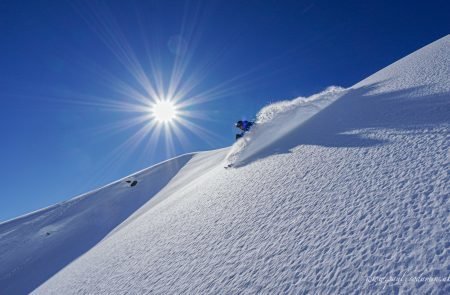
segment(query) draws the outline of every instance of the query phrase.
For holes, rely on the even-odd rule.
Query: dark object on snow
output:
[[[223,168],[227,169],[234,167],[233,166],[233,164],[229,164]]]
[[[131,187],[135,186],[138,182],[135,180],[131,181],[133,180],[127,180],[126,182],[130,184],[130,188]]]
[[[242,132],[238,134],[236,134],[236,140],[237,140],[242,137],[243,137],[245,133],[249,131],[250,129],[254,124],[254,122],[252,122],[244,120],[245,121],[239,120],[235,125],[235,127],[240,129]]]

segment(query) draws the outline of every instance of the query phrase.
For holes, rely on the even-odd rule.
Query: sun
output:
[[[161,100],[163,101],[159,101],[155,102],[151,108],[151,113],[154,119],[159,122],[165,122],[169,123],[176,119],[177,115],[177,109],[176,105],[172,102],[168,100]]]

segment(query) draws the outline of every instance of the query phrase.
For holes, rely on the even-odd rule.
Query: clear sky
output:
[[[419,48],[449,33],[449,1],[288,1],[262,0],[234,1],[37,1],[7,0],[0,2],[0,221],[65,200],[103,185],[173,156],[188,152],[213,149],[228,146],[234,141],[233,123],[240,118],[253,118],[259,109],[272,101],[310,95],[330,85],[349,86]],[[178,115],[174,122],[157,122],[151,112],[155,101],[168,99],[176,102]]]

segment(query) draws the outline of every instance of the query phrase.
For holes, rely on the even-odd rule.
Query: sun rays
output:
[[[79,63],[86,71],[97,88],[104,89],[97,94],[66,93],[58,98],[58,102],[64,102],[94,109],[98,112],[109,112],[90,131],[95,141],[102,142],[119,141],[116,145],[108,147],[100,165],[103,171],[98,171],[91,178],[101,177],[105,170],[116,169],[123,163],[131,158],[135,161],[143,161],[143,166],[153,161],[154,154],[165,153],[164,158],[173,157],[178,153],[191,150],[195,141],[201,141],[212,147],[221,146],[221,136],[213,133],[208,126],[216,119],[208,111],[208,102],[245,91],[249,87],[246,73],[220,80],[211,79],[213,73],[218,70],[222,52],[214,52],[207,56],[196,53],[201,37],[201,20],[203,16],[200,7],[186,7],[178,34],[161,38],[158,26],[150,24],[152,17],[141,15],[139,11],[135,12],[136,34],[134,39],[129,40],[116,19],[104,2],[87,1],[73,4],[88,25],[114,57],[112,65],[84,56],[80,58]]]
[[[179,34],[165,40],[157,40],[160,32],[150,31],[155,27],[146,23],[150,18],[141,16],[136,10],[136,31],[141,38],[138,44],[129,42],[117,20],[104,3],[98,2],[83,2],[75,7],[86,22],[112,54],[126,72],[120,73],[111,70],[94,62],[86,61],[85,65],[99,78],[95,81],[111,89],[113,93],[110,97],[78,96],[80,103],[107,111],[121,113],[120,118],[95,128],[99,137],[114,136],[119,133],[129,133],[128,139],[112,150],[110,162],[114,162],[117,157],[122,157],[126,154],[132,154],[134,150],[145,147],[145,153],[152,154],[157,146],[163,145],[167,157],[174,156],[175,146],[188,146],[193,136],[212,144],[219,138],[202,126],[201,120],[210,119],[202,106],[207,101],[216,97],[208,91],[198,87],[207,75],[204,62],[196,60],[196,68],[192,65],[200,31],[198,26],[200,7],[188,7],[184,13]],[[201,94],[207,92],[209,98]]]

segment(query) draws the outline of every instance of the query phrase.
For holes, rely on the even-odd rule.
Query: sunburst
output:
[[[172,101],[168,99],[164,100],[161,100],[154,103],[151,108],[150,111],[151,116],[158,122],[163,123],[173,123],[177,116],[178,111],[177,110],[178,108],[176,104]]]
[[[78,7],[87,22],[113,54],[126,71],[122,72],[112,71],[97,64],[92,60],[87,60],[83,63],[98,77],[97,81],[111,88],[110,97],[100,97],[75,93],[69,97],[65,101],[94,107],[98,109],[117,112],[106,125],[95,127],[97,138],[115,136],[119,133],[127,133],[128,137],[108,152],[102,165],[105,170],[117,167],[117,163],[126,160],[132,155],[136,161],[143,159],[147,161],[152,158],[156,150],[161,151],[161,146],[166,152],[166,157],[175,156],[175,150],[187,150],[195,137],[216,148],[222,140],[220,136],[205,127],[204,120],[213,120],[203,106],[207,102],[236,94],[248,87],[247,73],[230,78],[218,84],[205,87],[203,82],[210,76],[213,64],[218,63],[215,57],[208,59],[196,59],[194,64],[194,51],[197,46],[199,29],[196,25],[197,20],[193,18],[180,29],[180,36],[184,50],[176,50],[172,58],[162,58],[158,53],[158,49],[154,49],[160,43],[151,39],[153,35],[145,32],[142,19],[138,14],[136,18],[139,22],[146,54],[138,55],[122,31],[115,18],[100,1],[86,7]],[[134,152],[138,149],[142,152],[138,155]]]

